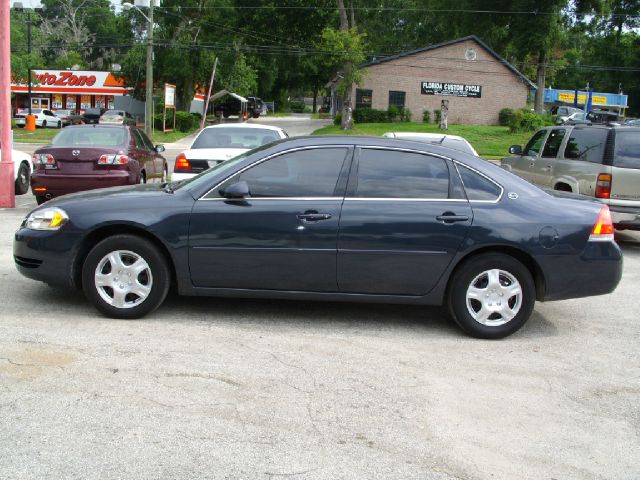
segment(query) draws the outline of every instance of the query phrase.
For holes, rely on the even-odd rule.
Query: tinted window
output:
[[[332,197],[348,150],[344,148],[320,148],[286,153],[261,163],[229,179],[221,189],[225,186],[243,180],[248,183],[251,197]]]
[[[541,149],[546,133],[545,129],[536,133],[532,138],[527,145],[524,150],[524,155],[533,156],[537,156]]]
[[[501,188],[497,185],[486,178],[471,170],[458,164],[458,170],[462,179],[468,199],[471,200],[487,200],[492,201],[498,199],[501,193]]]
[[[557,157],[560,147],[565,135],[565,129],[554,129],[550,133],[542,153],[542,157],[549,157],[553,158]]]
[[[238,148],[249,149],[270,143],[280,138],[278,132],[270,129],[230,127],[214,128],[204,129],[198,136],[190,149],[215,148]]]
[[[583,129],[574,129],[571,133],[566,145],[564,153],[564,157],[568,159],[573,159],[586,161],[594,163],[602,163],[604,150],[608,133],[608,130],[595,128],[585,128]]]
[[[144,147],[150,150],[154,150],[155,148],[153,144],[144,131],[137,129],[139,130],[137,130],[144,144]]]
[[[357,177],[357,186],[353,196],[363,198],[415,198],[444,199],[448,198],[449,182],[449,175],[447,166],[444,160],[421,154],[386,150],[364,149],[360,153]]]
[[[613,162],[614,166],[625,168],[633,168],[640,169],[640,132],[616,132],[615,143],[614,161]]]
[[[146,147],[140,131],[137,129],[133,130],[132,130],[134,138],[136,145],[137,148],[142,149],[146,149]]]
[[[52,145],[61,147],[84,146],[122,146],[125,144],[126,134],[125,130],[120,128],[100,127],[79,127],[73,128],[67,127],[57,134],[52,141]]]
[[[371,107],[372,105],[372,90],[356,89],[356,108]]]
[[[405,92],[403,91],[389,91],[389,107],[394,106],[395,106],[399,108],[404,108],[405,104]]]

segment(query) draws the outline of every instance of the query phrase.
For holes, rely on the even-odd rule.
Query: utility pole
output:
[[[145,116],[145,133],[150,137],[152,136],[153,126],[153,34],[154,26],[153,22],[154,0],[150,0],[149,4],[148,31],[147,57],[146,60],[146,93]]]
[[[0,129],[1,153],[2,157],[0,163],[0,208],[15,208],[14,166],[12,156],[11,119],[11,98],[10,93],[11,77],[10,54],[10,9],[9,0],[0,0]]]
[[[205,124],[207,112],[211,95],[217,66],[218,62],[218,57],[216,57],[212,73],[210,84],[209,84],[207,97],[206,99],[200,128],[203,129]]]
[[[31,13],[29,9],[27,9],[27,26],[28,48],[28,103],[28,114],[32,116],[32,80],[31,57]]]

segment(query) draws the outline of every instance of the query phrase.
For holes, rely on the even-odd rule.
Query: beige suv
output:
[[[518,145],[511,146],[509,150],[510,156],[502,160],[502,167],[540,186],[557,190],[577,193],[597,198],[609,205],[614,225],[618,229],[640,230],[640,128],[636,127],[576,125],[568,126],[547,127],[537,132],[524,148]]]

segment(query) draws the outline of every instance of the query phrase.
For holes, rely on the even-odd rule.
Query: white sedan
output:
[[[226,160],[234,157],[254,148],[288,137],[287,133],[281,128],[265,125],[249,123],[240,123],[238,124],[225,124],[206,127],[200,132],[188,150],[183,151],[177,156],[172,176],[172,181],[183,180],[194,176]]]
[[[14,165],[15,189],[15,195],[21,195],[27,193],[29,188],[31,169],[31,156],[23,152],[13,149],[12,150],[12,158]],[[0,161],[1,159],[1,150],[0,152]]]
[[[36,118],[36,126],[44,128],[62,128],[62,119],[56,116],[51,110],[38,108],[31,108],[32,113]],[[15,115],[14,119],[16,126],[24,127],[26,123],[26,117],[28,114],[28,109],[22,109]]]
[[[480,156],[478,154],[471,144],[464,138],[456,135],[452,135],[441,133],[404,132],[388,132],[383,134],[384,137],[401,139],[441,145],[448,148],[476,156]]]

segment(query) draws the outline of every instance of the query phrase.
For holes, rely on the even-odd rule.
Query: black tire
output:
[[[15,183],[15,195],[22,195],[28,192],[30,179],[28,174],[30,173],[29,168],[25,163],[21,163],[18,170],[17,177]]]
[[[47,200],[48,199],[44,196],[40,195],[37,195],[35,196],[37,204],[40,205],[46,202]]]
[[[487,253],[470,259],[459,266],[454,273],[450,280],[448,292],[448,305],[450,314],[458,325],[468,334],[476,338],[491,339],[503,338],[512,334],[522,327],[531,315],[534,307],[536,291],[534,282],[531,274],[525,265],[511,256],[497,253]],[[470,310],[480,317],[482,312],[495,308],[504,309],[503,303],[510,308],[505,317],[500,313],[492,313],[482,322],[474,318]],[[500,270],[499,279],[500,286],[494,289],[488,284],[483,290],[482,283],[489,280],[489,276],[484,272]],[[520,286],[520,299],[516,296],[505,298],[502,288],[506,289],[515,286],[511,279],[515,279]],[[467,294],[471,292],[473,286],[489,293],[481,295],[483,301],[470,299],[467,306]],[[517,313],[509,320],[508,317],[518,305]],[[490,306],[483,310],[484,301]]]
[[[170,273],[166,260],[158,248],[149,241],[135,235],[123,234],[109,237],[97,244],[88,254],[83,264],[82,271],[82,284],[85,295],[90,302],[104,315],[112,318],[129,319],[139,318],[152,312],[162,304],[168,292],[170,285]],[[147,277],[141,278],[125,277],[124,270],[118,271],[125,280],[116,277],[114,281],[126,284],[122,294],[123,301],[132,306],[120,307],[114,306],[116,296],[113,287],[102,287],[102,294],[96,284],[96,270],[100,264],[104,263],[105,257],[114,252],[126,252],[121,256],[117,255],[123,261],[123,270],[131,266],[124,263],[129,252],[146,262],[148,269],[139,274]],[[127,293],[126,279],[130,282],[147,282],[146,286],[149,290],[148,295],[142,300],[135,294]],[[107,275],[111,275],[111,262],[107,262]],[[111,299],[110,304],[103,295]]]
[[[47,124],[47,122],[48,121],[44,120],[42,122],[42,128],[46,128]]]
[[[253,113],[252,117],[256,119],[260,117],[260,114],[258,113]]]
[[[140,174],[138,184],[146,184],[146,173],[144,170],[140,172]]]
[[[60,129],[62,128],[62,122],[59,121],[57,125],[57,128]]]

